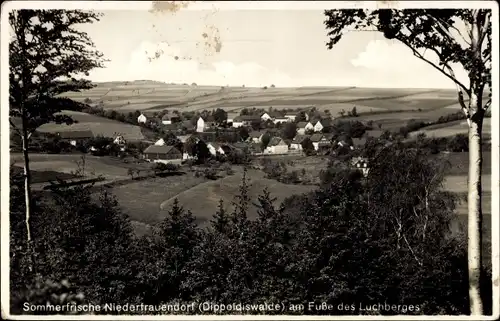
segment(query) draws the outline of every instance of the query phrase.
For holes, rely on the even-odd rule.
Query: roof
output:
[[[234,119],[234,118],[239,116],[239,113],[233,112],[229,113],[227,113],[227,118],[230,119]]]
[[[353,144],[359,146],[365,145],[366,141],[366,137],[362,137],[360,138],[352,138]]]
[[[273,137],[269,142],[268,146],[276,146],[282,143],[285,143],[283,139],[279,137]]]
[[[272,111],[267,113],[270,117],[275,118],[280,118],[284,117],[284,116],[283,112],[275,110]]]
[[[309,122],[298,122],[297,124],[297,128],[305,128],[308,123]]]
[[[162,118],[162,120],[169,120],[173,117],[171,115],[167,114],[165,114]]]
[[[178,139],[183,143],[184,143],[192,136],[194,135],[180,135],[182,136],[177,136]]]
[[[293,138],[292,143],[297,144],[301,144],[306,137],[309,137],[306,135],[297,135]]]
[[[311,136],[310,138],[312,142],[319,142],[324,136],[324,135],[320,133],[316,133],[312,135]]]
[[[369,130],[364,133],[368,136],[376,138],[379,138],[384,132],[384,130]]]
[[[57,133],[60,138],[67,139],[87,138],[93,138],[94,136],[91,130],[85,130],[83,131],[64,131]]]
[[[193,128],[196,126],[189,120],[184,120],[186,121],[183,121],[179,124],[183,127],[188,128]]]
[[[332,140],[334,136],[335,135],[331,133],[330,133],[323,134],[324,137],[329,140]]]
[[[260,116],[256,115],[241,115],[236,117],[232,120],[237,121],[252,121],[257,120],[255,121],[260,121]]]
[[[180,151],[178,150],[173,146],[169,146],[165,145],[161,146],[156,145],[152,145],[145,149],[143,153],[145,154],[149,153],[166,154],[176,153],[180,154]]]
[[[211,145],[212,146],[216,149],[222,148],[221,147],[221,145],[215,142],[211,142],[207,143],[207,145]]]
[[[167,125],[162,125],[165,130],[174,131],[178,129],[178,128],[177,124],[165,124]]]
[[[253,131],[249,133],[249,138],[259,138],[267,132],[265,131]]]

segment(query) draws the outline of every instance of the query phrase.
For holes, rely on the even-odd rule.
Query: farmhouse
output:
[[[260,116],[256,115],[240,115],[242,116],[235,117],[233,121],[233,127],[236,128],[244,126],[248,126],[251,125],[252,122],[257,122],[261,121],[261,120]]]
[[[205,128],[205,122],[203,118],[201,117],[199,117],[196,124],[196,132],[204,132]]]
[[[190,131],[195,129],[195,125],[193,124],[191,120],[186,120],[181,122],[180,121],[179,126],[180,128],[185,130],[189,130]]]
[[[290,145],[290,149],[295,150],[302,150],[302,143],[306,137],[309,137],[306,135],[296,135],[293,139]]]
[[[330,120],[327,118],[321,118],[323,119],[319,119],[315,122],[313,130],[316,132],[320,132],[326,127],[330,126]]]
[[[166,114],[162,117],[162,124],[164,125],[168,125],[172,124],[172,117],[170,115]]]
[[[362,137],[360,138],[352,138],[353,143],[353,147],[355,148],[359,148],[363,147],[366,143],[366,137]]]
[[[297,124],[297,132],[299,135],[303,135],[307,132],[305,131],[314,130],[314,126],[309,122],[300,122],[298,123]]]
[[[79,143],[94,137],[93,132],[89,130],[85,130],[83,131],[63,131],[56,134],[60,139],[69,142],[71,145],[76,146],[78,142]]]
[[[273,119],[270,114],[265,112],[265,114],[264,112],[261,116],[261,120],[265,122],[266,121],[272,120],[270,121],[274,120]]]
[[[228,112],[230,113],[227,113],[227,123],[233,123],[234,119],[235,118],[239,116],[239,113],[232,112]]]
[[[121,145],[125,145],[126,143],[126,141],[122,135],[119,135],[115,136],[115,137],[113,141],[114,144]]]
[[[266,153],[275,154],[286,154],[288,151],[288,145],[282,138],[278,137],[273,137],[270,141],[264,152]]]
[[[289,120],[287,121],[294,122],[297,116],[296,114],[290,114],[288,113],[283,116]]]
[[[145,149],[143,153],[146,160],[155,162],[166,163],[180,164],[182,160],[182,153],[173,146],[164,146],[152,145]]]
[[[146,123],[147,121],[147,117],[143,114],[142,113],[138,116],[137,121],[139,123]]]
[[[164,146],[165,144],[165,142],[163,138],[161,138],[157,141],[156,141],[154,145],[159,146]]]
[[[187,142],[189,138],[193,137],[194,135],[192,134],[188,134],[190,135],[185,135],[177,136],[177,137],[183,144]]]
[[[282,115],[275,117],[273,122],[275,123],[273,124],[284,123],[291,121],[286,117]]]
[[[262,137],[268,132],[266,131],[253,131],[249,133],[248,141],[252,142],[253,143],[261,143],[262,141]]]
[[[330,142],[323,134],[319,133],[314,133],[310,138],[316,151],[320,149],[321,148],[326,147],[330,145]]]
[[[351,165],[353,169],[361,171],[365,177],[368,175],[369,171],[368,161],[366,158],[360,157],[353,157],[351,161]]]
[[[207,146],[210,152],[214,157],[215,155],[216,157],[217,153],[224,155],[222,154],[225,154],[224,149],[218,144],[214,142],[211,142],[207,144]]]

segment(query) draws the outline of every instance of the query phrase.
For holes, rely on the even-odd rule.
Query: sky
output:
[[[341,86],[407,88],[455,88],[454,83],[429,65],[413,56],[411,50],[396,41],[387,40],[379,32],[349,32],[331,51],[326,48],[328,37],[323,23],[325,19],[322,10],[181,10],[174,13],[153,13],[143,10],[126,11],[108,10],[99,22],[80,28],[89,34],[96,46],[110,61],[106,64],[107,68],[94,70],[89,77],[95,81],[129,81],[143,79],[161,81],[169,83],[195,83],[199,85],[236,86],[269,86],[273,84],[279,87],[316,86]],[[458,77],[465,79],[463,71],[457,70]],[[156,51],[159,57],[150,61]]]

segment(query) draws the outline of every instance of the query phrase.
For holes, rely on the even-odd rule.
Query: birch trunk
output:
[[[22,142],[23,151],[24,167],[24,176],[25,198],[25,223],[27,236],[27,250],[28,264],[28,268],[31,273],[32,269],[32,246],[30,222],[31,216],[31,201],[32,197],[31,188],[31,175],[29,163],[29,153],[28,149],[29,143],[29,139],[28,134],[26,129],[26,125],[23,121]]]
[[[483,306],[480,291],[481,279],[482,249],[482,214],[481,199],[482,185],[481,181],[482,159],[482,150],[481,146],[482,134],[482,125],[483,121],[482,110],[478,108],[478,96],[472,93],[470,103],[471,110],[476,110],[476,113],[471,118],[469,122],[469,165],[468,188],[468,262],[469,294],[471,315],[483,315]]]

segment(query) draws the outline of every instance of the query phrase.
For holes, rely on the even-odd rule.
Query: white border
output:
[[[37,320],[41,318],[51,320],[134,320],[138,319],[149,320],[276,320],[284,319],[289,320],[326,320],[330,319],[349,320],[357,320],[361,319],[376,320],[496,320],[500,315],[499,297],[500,293],[499,280],[499,220],[500,206],[498,197],[499,193],[499,168],[493,164],[499,164],[499,98],[496,89],[492,96],[492,165],[492,207],[491,211],[492,237],[492,263],[493,279],[496,284],[493,288],[493,316],[474,317],[470,316],[319,316],[253,316],[223,316],[219,315],[209,316],[127,316],[123,315],[111,316],[72,316],[68,315],[60,316],[15,316],[9,315],[10,302],[9,283],[9,174],[10,157],[1,157],[1,223],[1,291],[2,315],[3,319],[28,320]],[[8,72],[8,41],[9,37],[8,18],[8,11],[15,9],[29,8],[50,9],[93,9],[98,11],[103,10],[149,10],[151,6],[151,1],[128,1],[124,2],[116,1],[7,1],[2,3],[1,18],[1,79],[1,103],[0,116],[1,142],[0,147],[1,155],[8,155],[10,143],[9,136],[8,107],[9,101]],[[236,1],[227,2],[208,1],[190,3],[184,10],[248,10],[320,10],[327,8],[368,8],[387,7],[387,4],[373,1],[303,1],[299,2],[285,1]],[[498,19],[499,9],[497,1],[399,1],[390,4],[394,7],[401,8],[483,8],[492,9],[492,40],[493,44],[492,63],[492,88],[498,88],[499,80],[498,68],[499,64],[499,28]]]

